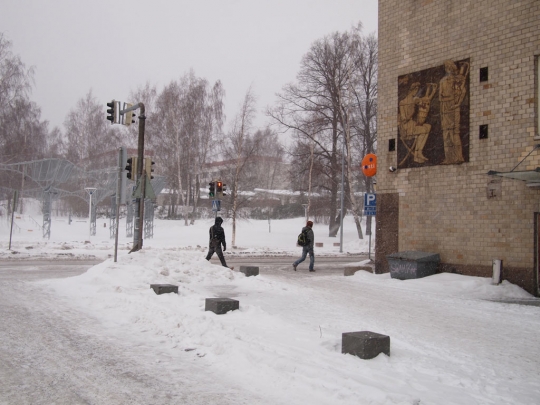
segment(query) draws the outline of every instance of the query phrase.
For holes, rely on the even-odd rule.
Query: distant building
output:
[[[441,259],[440,271],[486,277],[492,276],[492,259],[503,260],[503,278],[522,287],[535,295],[539,294],[540,212],[540,173],[539,94],[540,72],[540,0],[379,0],[378,154],[377,197],[376,272],[386,272],[389,268],[386,255],[400,251],[439,252]]]

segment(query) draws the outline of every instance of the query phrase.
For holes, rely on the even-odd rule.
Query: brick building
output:
[[[387,254],[411,250],[440,253],[442,271],[488,277],[492,275],[492,260],[503,260],[503,278],[538,296],[539,289],[540,215],[540,165],[539,105],[540,0],[379,0],[379,79],[377,207],[376,272],[388,272]]]

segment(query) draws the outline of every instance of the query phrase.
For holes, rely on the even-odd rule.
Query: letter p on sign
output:
[[[365,199],[364,202],[365,207],[376,207],[376,194],[372,193],[366,193],[364,196]]]

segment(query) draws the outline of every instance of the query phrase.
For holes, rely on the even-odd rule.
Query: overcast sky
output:
[[[264,109],[275,102],[275,95],[285,84],[295,81],[301,59],[313,42],[335,31],[346,31],[361,20],[366,35],[377,31],[377,0],[140,0],[87,0],[3,0],[0,13],[0,29],[12,43],[12,49],[26,65],[35,67],[35,86],[31,97],[42,109],[42,119],[49,120],[52,126],[61,126],[70,109],[91,90],[98,101],[103,103],[105,120],[106,102],[113,99],[136,102],[140,100],[127,100],[129,92],[148,82],[157,85],[159,91],[172,80],[177,80],[192,68],[198,77],[206,78],[211,84],[220,79],[226,91],[225,110],[228,120],[233,118],[243,97],[251,84],[258,99],[258,125],[265,124]]]

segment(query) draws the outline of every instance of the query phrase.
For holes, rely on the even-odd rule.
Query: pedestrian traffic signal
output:
[[[209,198],[211,198],[215,197],[215,184],[214,182],[210,182],[209,185],[209,190],[208,194]]]
[[[111,102],[107,103],[107,107],[109,107],[107,110],[107,120],[111,121],[111,124],[117,123],[116,116],[117,116],[116,105],[117,105],[114,99]]]
[[[155,162],[150,159],[152,158],[146,158],[144,159],[145,167],[145,172],[147,176],[151,179],[155,178],[154,177],[152,174],[154,171],[153,165],[155,165]]]
[[[216,184],[216,195],[219,199],[220,198],[223,196],[223,183],[221,181],[217,181]]]
[[[222,196],[226,196],[227,195],[226,193],[227,189],[226,188],[226,184],[223,184],[222,187]]]
[[[136,157],[131,157],[127,159],[127,164],[125,168],[127,172],[127,178],[131,180],[136,181],[137,175],[137,164],[138,158]]]

